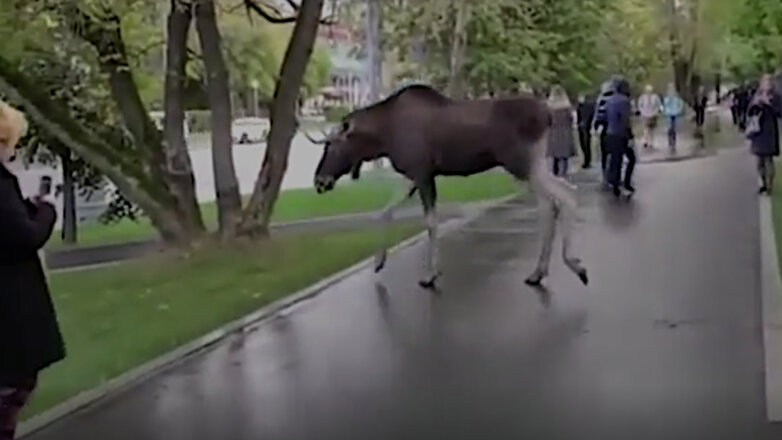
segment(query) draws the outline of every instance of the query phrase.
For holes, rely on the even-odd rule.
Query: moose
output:
[[[423,206],[428,234],[425,275],[419,283],[423,288],[434,289],[440,275],[436,242],[437,232],[436,203],[437,193],[435,176],[469,176],[500,166],[520,181],[529,181],[540,202],[543,237],[543,244],[536,269],[525,281],[528,285],[539,286],[548,273],[556,222],[560,212],[563,218],[563,257],[566,265],[584,284],[588,283],[587,272],[579,259],[571,255],[570,236],[577,208],[574,188],[565,180],[552,174],[545,165],[545,153],[548,129],[551,122],[549,109],[543,101],[527,95],[510,98],[467,100],[452,100],[426,85],[412,85],[401,89],[380,102],[350,113],[322,139],[317,140],[307,135],[310,140],[325,147],[315,173],[314,186],[319,194],[333,189],[338,179],[350,172],[353,179],[359,178],[362,163],[387,157],[395,171],[409,179],[409,189],[401,200],[395,200],[386,207],[381,218],[388,224],[397,206],[418,192]],[[375,272],[381,271],[385,265],[387,249],[382,247],[375,258]]]

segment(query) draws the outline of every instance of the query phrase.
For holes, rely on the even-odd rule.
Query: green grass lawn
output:
[[[50,285],[67,346],[68,358],[44,373],[26,416],[34,415],[78,393],[95,387],[106,381],[213,330],[221,325],[246,315],[275,300],[297,291],[370,255],[385,238],[374,230],[321,234],[280,234],[266,244],[247,244],[240,248],[201,251],[188,257],[171,255],[106,268],[50,275]],[[420,230],[420,226],[408,223],[395,226],[387,239],[389,243],[398,242]]]
[[[774,227],[777,250],[778,253],[782,252],[782,183],[779,177],[776,177],[774,185],[774,191],[772,195],[772,210]],[[776,176],[782,176],[782,163],[777,162]],[[782,265],[782,253],[779,257],[780,264]],[[759,178],[757,184],[760,185]]]
[[[275,206],[273,221],[280,222],[378,210],[387,204],[397,189],[390,182],[380,179],[368,177],[354,183],[344,180],[331,192],[320,195],[310,188],[287,190],[282,192]],[[438,179],[438,194],[440,203],[457,202],[468,202],[496,198],[511,194],[520,188],[508,174],[491,172],[465,178],[451,177]],[[137,222],[126,220],[111,225],[95,224],[82,226],[79,231],[79,244],[86,246],[148,239],[156,236],[156,232],[147,219],[143,218]],[[209,203],[202,206],[203,215],[208,227],[214,228],[217,222],[216,204]],[[55,248],[63,245],[58,239],[53,239],[48,248]]]

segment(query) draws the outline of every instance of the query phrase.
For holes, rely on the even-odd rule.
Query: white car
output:
[[[164,112],[160,111],[153,111],[148,114],[157,128],[162,131],[164,128],[163,126],[164,122]],[[183,123],[184,138],[187,140],[190,134],[189,126],[186,117]]]
[[[257,143],[265,141],[267,135],[270,127],[270,123],[268,119],[255,117],[247,117],[243,118],[239,118],[234,120],[231,127],[233,143],[244,144]]]

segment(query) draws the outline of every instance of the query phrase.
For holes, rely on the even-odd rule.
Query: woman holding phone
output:
[[[747,135],[751,142],[752,153],[757,157],[758,171],[761,182],[758,192],[762,194],[766,193],[770,194],[774,188],[775,167],[774,158],[780,154],[779,137],[779,120],[782,116],[782,99],[775,89],[771,75],[762,75],[757,91],[751,101],[747,114],[748,118]]]
[[[39,372],[65,357],[64,345],[38,253],[51,236],[56,217],[55,207],[44,199],[50,189],[43,179],[39,195],[30,200],[23,198],[17,179],[5,166],[14,159],[16,145],[25,132],[27,125],[23,114],[0,100],[0,440],[14,440],[19,415],[36,386]]]

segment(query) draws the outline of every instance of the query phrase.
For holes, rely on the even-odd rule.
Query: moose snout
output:
[[[319,175],[315,177],[314,184],[315,188],[318,193],[323,193],[330,190],[334,188],[335,182],[334,178],[330,176],[325,176]]]

